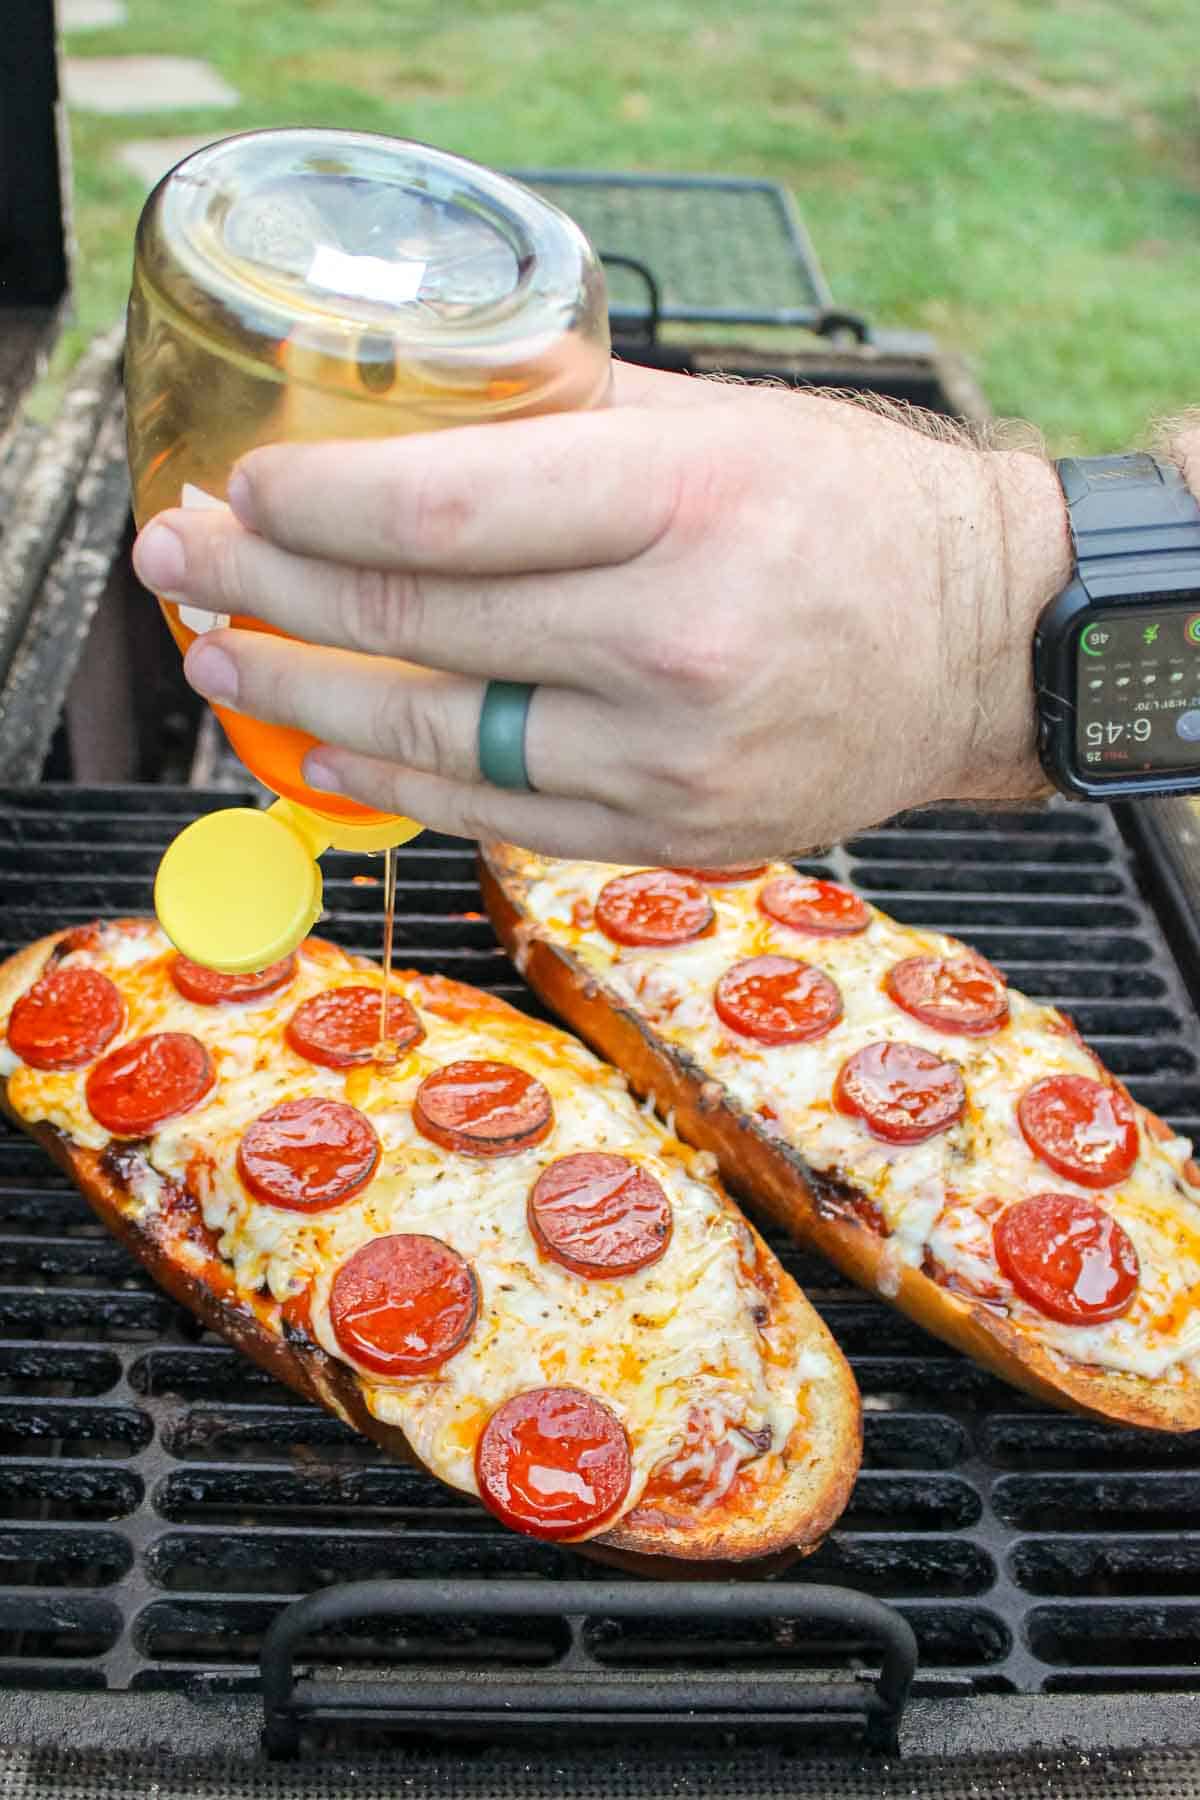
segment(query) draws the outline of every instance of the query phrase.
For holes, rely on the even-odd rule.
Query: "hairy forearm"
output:
[[[1051,791],[1037,759],[1031,644],[1042,607],[1071,579],[1071,557],[1066,505],[1057,477],[1034,426],[1010,420],[974,425],[873,395],[846,393],[835,397],[852,407],[906,428],[914,439],[908,461],[916,492],[932,521],[930,540],[936,575],[942,646],[940,682],[948,703],[942,710],[947,733],[939,753],[942,798],[961,801],[1022,802]]]
[[[995,489],[994,526],[996,540],[988,555],[995,577],[985,596],[981,619],[980,653],[975,663],[977,715],[983,728],[976,737],[977,755],[963,797],[979,799],[1021,799],[1035,796],[1048,786],[1037,757],[1032,645],[1039,614],[1052,597],[1066,586],[1071,576],[1071,553],[1065,500],[1053,467],[1043,456],[1002,451],[988,457],[988,473]]]

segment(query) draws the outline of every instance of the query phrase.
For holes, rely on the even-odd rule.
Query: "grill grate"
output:
[[[0,1685],[21,1688],[218,1691],[251,1687],[262,1636],[285,1602],[326,1582],[414,1576],[599,1581],[604,1573],[564,1548],[522,1540],[272,1383],[157,1292],[31,1144],[11,1130],[0,1136]],[[775,1246],[827,1318],[854,1362],[866,1406],[866,1463],[850,1509],[827,1545],[785,1580],[838,1582],[889,1600],[911,1622],[921,1647],[920,1693],[1125,1692],[1195,1687],[1200,1646],[1200,1436],[1165,1440],[1052,1413],[1028,1402],[774,1235]],[[1186,1132],[1200,1134],[1200,1041],[1187,997],[1109,814],[1063,807],[1036,814],[929,814],[867,834],[821,862],[903,918],[960,931],[1025,987],[1069,1009],[1136,1094]],[[227,802],[228,795],[171,789],[44,789],[0,793],[0,955],[63,922],[147,909],[157,853],[186,816]],[[474,981],[537,1010],[497,947],[481,907],[470,846],[429,836],[402,852],[397,930],[401,961]],[[326,1647],[342,1667],[432,1663],[451,1655],[493,1670],[547,1667],[562,1649],[556,1622],[535,1618],[492,1630],[342,1631]],[[644,1620],[604,1625],[605,1656],[635,1669],[651,1654],[685,1666],[779,1667],[779,1623],[672,1634]],[[370,862],[328,858],[326,932],[356,951],[377,948],[380,893]]]

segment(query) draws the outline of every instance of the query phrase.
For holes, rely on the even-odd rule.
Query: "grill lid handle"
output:
[[[338,1584],[288,1605],[271,1625],[261,1649],[265,1750],[272,1756],[296,1755],[304,1722],[379,1722],[410,1727],[597,1727],[626,1733],[631,1724],[694,1732],[699,1724],[735,1727],[822,1725],[832,1732],[857,1723],[871,1749],[894,1752],[917,1661],[916,1637],[906,1620],[886,1603],[853,1590],[813,1583],[679,1583],[411,1579]],[[552,1665],[487,1673],[420,1661],[383,1681],[297,1679],[294,1664],[299,1645],[321,1629],[347,1621],[543,1618],[566,1622],[569,1647]],[[875,1682],[813,1676],[811,1663],[781,1672],[710,1668],[701,1661],[681,1673],[676,1658],[656,1673],[639,1664],[628,1671],[593,1655],[585,1627],[602,1620],[670,1621],[682,1625],[772,1622],[832,1627],[845,1662],[865,1644],[881,1654]]]

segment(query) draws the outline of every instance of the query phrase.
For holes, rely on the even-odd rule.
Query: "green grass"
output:
[[[130,242],[141,194],[113,157],[126,139],[293,123],[348,125],[409,135],[497,164],[757,174],[781,180],[795,192],[839,302],[884,325],[917,327],[968,353],[995,409],[1035,420],[1056,448],[1099,451],[1140,441],[1152,416],[1200,401],[1200,104],[1195,83],[1200,0],[765,0],[739,7],[723,0],[410,0],[129,0],[127,26],[69,38],[70,55],[171,52],[210,60],[243,97],[236,110],[110,118],[73,114],[78,313],[59,364],[118,315],[127,285]]]

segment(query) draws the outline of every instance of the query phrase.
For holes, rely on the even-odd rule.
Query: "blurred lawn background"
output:
[[[1153,415],[1200,402],[1200,0],[755,0],[298,0],[129,0],[126,25],[67,36],[70,56],[171,53],[207,59],[242,96],[237,109],[113,117],[73,112],[77,312],[59,367],[123,307],[132,234],[143,192],[114,156],[129,139],[299,123],[350,126],[411,136],[498,165],[767,175],[794,191],[838,301],[880,325],[916,327],[967,353],[995,410],[1036,420],[1056,450],[1100,451],[1140,442]]]

